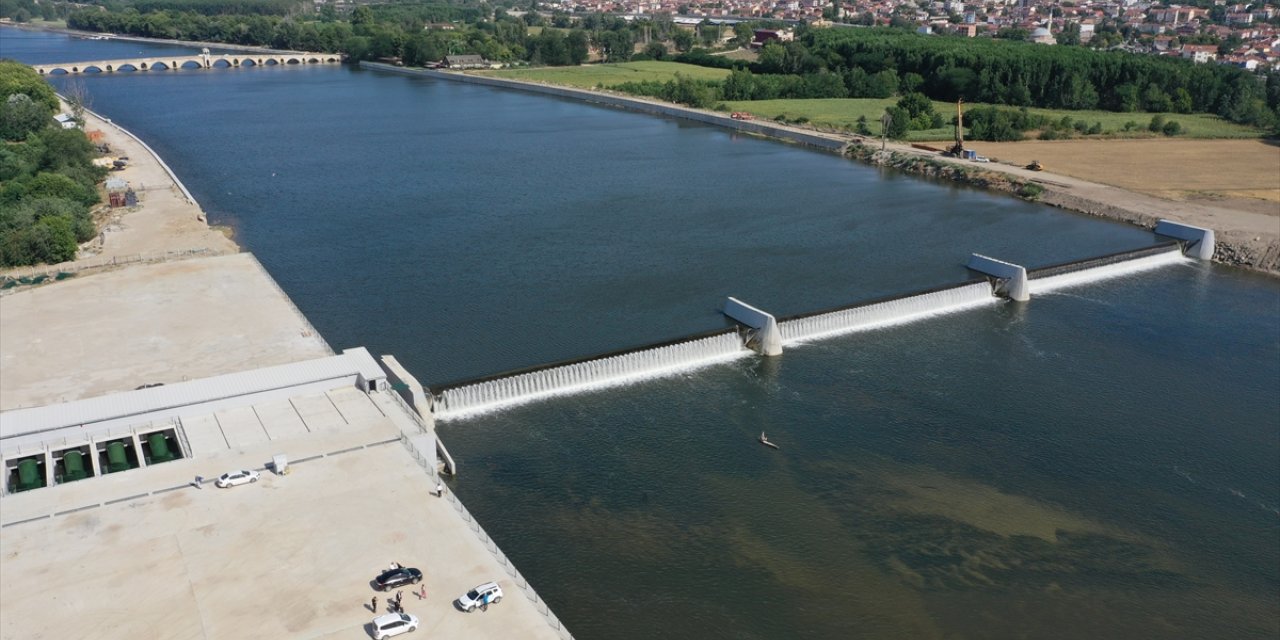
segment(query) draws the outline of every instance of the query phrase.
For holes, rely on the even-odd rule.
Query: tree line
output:
[[[0,60],[0,159],[0,267],[61,262],[75,258],[79,243],[92,239],[97,232],[89,209],[100,200],[96,184],[105,177],[105,169],[93,165],[97,151],[80,129],[63,129],[52,117],[62,109],[51,87],[31,68],[15,62]]]
[[[1121,112],[1146,112],[1212,113],[1234,122],[1268,128],[1280,124],[1280,71],[1260,75],[1235,67],[1121,52],[1096,51],[1077,47],[1054,47],[1017,42],[921,35],[889,29],[807,29],[794,42],[767,44],[754,64],[701,54],[689,54],[676,59],[689,63],[748,71],[755,75],[794,75],[806,78],[826,72],[844,80],[846,96],[783,95],[777,97],[879,97],[918,90],[935,100],[954,101],[961,98],[973,102],[1073,110],[1099,109]],[[804,86],[821,86],[837,94],[836,84],[828,78]],[[751,93],[770,95],[774,80],[754,81],[765,88]],[[735,79],[739,85],[746,85],[745,76]]]

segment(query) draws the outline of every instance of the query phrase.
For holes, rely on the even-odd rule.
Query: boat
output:
[[[757,440],[764,445],[770,447],[774,449],[780,449],[778,445],[772,442],[770,442],[764,432],[762,432]]]

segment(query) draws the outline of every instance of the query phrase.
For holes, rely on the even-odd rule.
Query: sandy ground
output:
[[[4,526],[0,531],[0,550],[4,579],[0,581],[0,639],[82,638],[132,639],[139,638],[370,638],[367,625],[374,616],[370,598],[377,596],[383,614],[390,594],[375,592],[369,582],[393,560],[423,571],[426,600],[405,589],[403,607],[422,621],[415,637],[497,639],[558,637],[529,598],[455,509],[452,493],[440,499],[430,494],[435,482],[397,439],[404,427],[380,414],[395,415],[385,401],[368,407],[369,419],[326,430],[4,497]],[[189,486],[196,475],[212,478],[230,469],[261,469],[274,453],[288,453],[293,460],[328,454],[293,466],[286,477],[263,472],[260,482],[227,489]],[[471,587],[496,580],[505,591],[502,603],[468,614],[454,608],[453,601]]]
[[[1031,141],[1012,143],[972,143],[979,153],[1022,166],[1038,159],[1052,172],[1175,201],[1186,201],[1280,217],[1280,143],[1261,140],[1187,140],[1171,139],[1097,141],[1093,140]]]
[[[131,160],[128,167],[110,175],[125,179],[142,196],[141,205],[135,210],[114,212],[103,232],[103,243],[93,251],[100,257],[111,257],[171,251],[203,249],[221,253],[238,251],[238,246],[221,231],[209,228],[204,213],[196,203],[187,199],[158,159],[137,141],[112,124],[90,114],[86,114],[86,131],[103,131],[106,142],[111,146],[113,156],[126,156]],[[86,250],[81,260],[93,256]]]
[[[329,355],[329,348],[250,254],[243,253],[102,270],[49,285],[20,290],[0,300],[0,410],[41,405],[133,389],[143,384],[199,378]]]

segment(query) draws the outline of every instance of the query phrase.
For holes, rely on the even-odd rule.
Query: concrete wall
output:
[[[643,99],[602,93],[586,90],[499,78],[433,70],[404,68],[381,63],[360,62],[361,68],[415,76],[527,91],[610,106],[648,114],[685,119],[742,132],[784,140],[823,150],[840,153],[848,143],[847,139],[794,129],[764,121],[745,121],[732,119],[729,115]]]

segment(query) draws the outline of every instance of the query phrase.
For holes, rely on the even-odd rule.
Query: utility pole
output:
[[[882,151],[885,151],[887,142],[887,134],[888,128],[893,124],[893,116],[887,111],[885,111],[881,118],[882,130]]]

